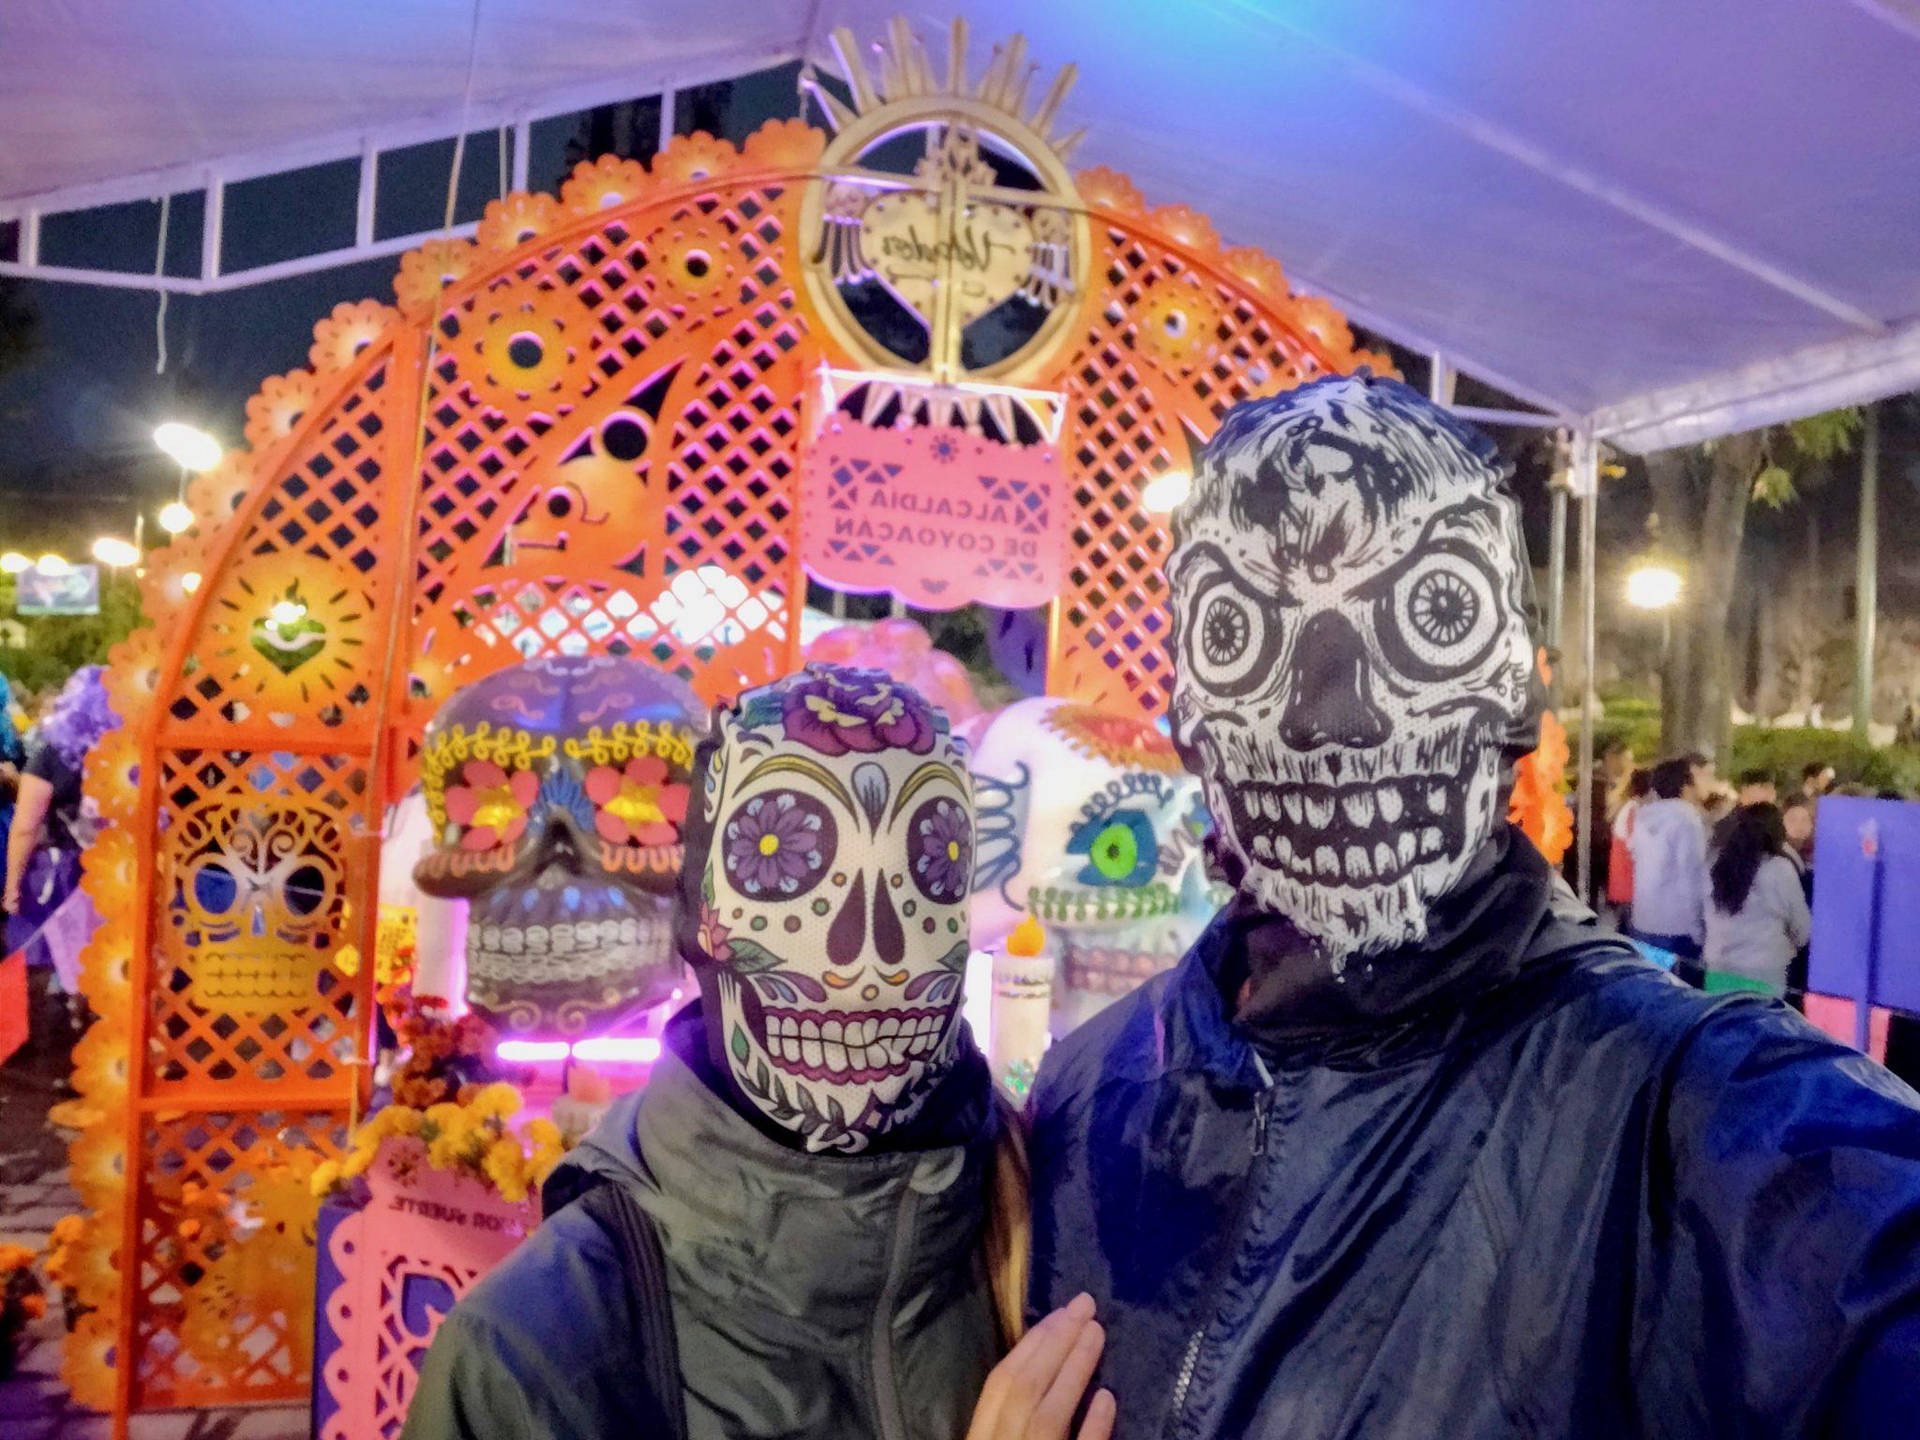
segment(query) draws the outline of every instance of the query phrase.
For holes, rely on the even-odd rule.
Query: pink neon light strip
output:
[[[498,1043],[496,1054],[502,1061],[517,1064],[563,1063],[569,1056],[588,1063],[651,1063],[660,1059],[661,1043],[657,1037],[630,1037],[608,1036],[584,1040],[570,1045],[564,1041],[541,1041],[509,1040]]]

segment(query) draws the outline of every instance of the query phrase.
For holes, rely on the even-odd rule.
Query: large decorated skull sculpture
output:
[[[1217,899],[1206,878],[1200,845],[1209,823],[1198,780],[1186,773],[1171,743],[1145,720],[1053,698],[1019,701],[997,714],[979,735],[972,761],[980,838],[972,932],[976,946],[993,947],[1028,913],[1044,925],[1058,960],[1051,1029],[1057,1038],[1177,960],[1211,916]]]
[[[965,762],[943,716],[912,690],[879,672],[817,665],[751,693],[720,715],[710,754],[702,757],[702,809],[690,835],[684,922],[698,925],[682,945],[699,970],[711,1046],[748,1102],[810,1149],[852,1153],[915,1117],[954,1062],[962,1023],[959,1010],[968,946],[966,911],[973,847],[972,805]]]
[[[428,728],[421,758],[422,787],[438,840],[415,868],[416,884],[429,895],[468,900],[466,997],[471,1006],[508,1034],[573,1037],[596,1032],[669,999],[680,975],[672,944],[672,895],[680,869],[693,754],[706,725],[706,710],[685,683],[635,659],[540,658],[501,670],[451,695]]]
[[[1530,628],[1530,581],[1517,509],[1486,439],[1402,384],[1366,376],[1325,380],[1231,410],[1199,459],[1191,495],[1175,516],[1176,551],[1170,563],[1176,678],[1171,715],[1175,742],[1201,777],[1226,850],[1245,868],[1241,888],[1322,944],[1334,965],[1424,938],[1430,903],[1454,888],[1506,809],[1514,761],[1534,745],[1541,695]]]

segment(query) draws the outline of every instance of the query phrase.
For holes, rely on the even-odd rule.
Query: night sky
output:
[[[156,375],[156,294],[91,286],[22,282],[16,289],[38,315],[39,348],[28,363],[0,379],[0,549],[64,548],[77,559],[95,533],[131,533],[136,504],[150,514],[174,494],[179,471],[152,446],[152,430],[163,419],[183,419],[209,430],[229,445],[241,444],[246,402],[264,378],[306,365],[313,324],[340,302],[374,298],[391,303],[398,256],[209,296],[171,296],[166,305],[167,372]],[[223,266],[234,270],[351,244],[358,165],[341,162],[227,188]],[[529,147],[529,188],[554,192],[575,163],[609,151],[647,159],[656,148],[660,112],[657,98],[536,122]],[[150,273],[158,250],[160,205],[141,202],[46,219],[42,232],[42,261]],[[771,116],[798,114],[796,66],[786,66],[737,80],[683,91],[676,106],[676,131],[703,129],[739,142]],[[382,154],[376,239],[439,229],[454,151],[450,139]],[[490,131],[468,137],[456,219],[473,221],[502,187],[498,135]],[[168,273],[198,274],[203,202],[198,192],[174,198],[168,226]]]

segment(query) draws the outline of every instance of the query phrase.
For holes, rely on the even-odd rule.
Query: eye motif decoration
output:
[[[1188,609],[1192,625],[1185,645],[1194,674],[1209,692],[1229,696],[1244,694],[1258,687],[1266,678],[1274,634],[1261,599],[1243,589],[1231,576],[1217,572],[1201,580],[1194,601]]]
[[[1138,887],[1146,884],[1158,873],[1159,848],[1150,817],[1136,809],[1120,809],[1081,823],[1071,835],[1066,852],[1088,857],[1077,878],[1081,884],[1096,887]]]
[[[969,892],[973,866],[972,828],[963,806],[955,798],[935,797],[918,806],[909,822],[909,849],[914,885],[932,902],[943,905],[961,903]]]
[[[1505,630],[1498,581],[1483,561],[1464,549],[1444,546],[1405,568],[1375,601],[1375,629],[1384,650],[1396,669],[1422,680],[1440,680],[1482,664]]]
[[[756,899],[795,900],[812,890],[830,869],[837,850],[837,825],[824,804],[808,795],[792,790],[763,791],[742,803],[725,822],[722,839],[723,861],[729,881],[740,894]]]

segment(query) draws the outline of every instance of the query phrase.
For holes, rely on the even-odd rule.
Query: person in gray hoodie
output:
[[[1786,993],[1788,972],[1796,955],[1811,939],[1811,919],[1798,862],[1791,856],[1780,809],[1770,803],[1741,806],[1723,823],[1710,871],[1711,886],[1704,953],[1708,989],[1755,988],[1778,996]]]
[[[697,755],[679,912],[680,950],[696,970],[702,997],[668,1022],[663,1055],[645,1090],[624,1098],[546,1182],[543,1224],[449,1313],[424,1363],[403,1440],[730,1440],[774,1436],[845,1440],[995,1440],[1001,1435],[1065,1436],[1102,1344],[1085,1298],[1045,1321],[995,1370],[1019,1328],[1026,1218],[1023,1154],[960,1011],[974,829],[969,777],[944,715],[881,673],[816,667],[741,697]],[[1080,1440],[1102,1440],[1112,1427],[1112,1398],[1095,1398]]]
[[[1633,938],[1677,955],[1689,971],[1697,969],[1704,937],[1707,881],[1707,830],[1699,806],[1698,765],[1692,758],[1684,757],[1663,761],[1653,770],[1653,798],[1639,808],[1629,843],[1634,873],[1634,896],[1627,931]]]

